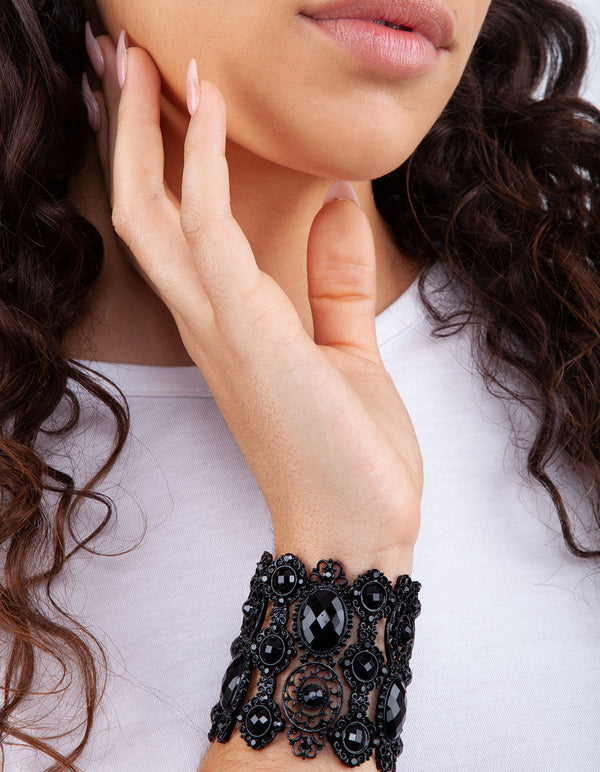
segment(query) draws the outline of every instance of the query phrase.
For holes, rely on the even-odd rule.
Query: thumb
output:
[[[313,319],[315,344],[335,347],[358,349],[362,355],[379,358],[375,333],[376,275],[375,250],[371,228],[367,217],[358,204],[356,195],[349,183],[338,181],[330,188],[323,206],[313,221],[308,241],[307,269],[308,275],[308,293]]]

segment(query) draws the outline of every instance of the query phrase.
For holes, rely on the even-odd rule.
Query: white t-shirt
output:
[[[523,452],[516,452],[510,438],[510,423],[505,402],[489,394],[472,364],[469,333],[434,339],[414,284],[376,319],[381,353],[413,420],[424,458],[425,478],[421,528],[412,576],[421,582],[422,613],[418,619],[399,771],[570,770],[581,772],[600,769],[600,585],[598,565],[572,557],[564,545],[554,508],[544,491],[523,479]],[[270,517],[262,496],[198,369],[101,364],[96,367],[121,386],[131,408],[131,431],[124,451],[101,489],[115,500],[117,518],[94,545],[99,552],[114,553],[136,546],[118,557],[78,553],[56,583],[55,596],[103,643],[109,659],[108,682],[90,741],[77,766],[86,772],[195,772],[206,749],[210,707],[217,701],[231,641],[238,633],[249,580],[263,549],[273,550]],[[106,455],[113,431],[105,410],[87,400],[80,426],[53,458],[82,482]],[[6,770],[43,770],[49,763],[31,752],[5,745]],[[96,505],[80,517],[82,535],[92,529],[103,511]],[[56,729],[57,713],[47,717],[46,725]],[[573,507],[584,506],[572,491]],[[67,715],[74,703],[58,708]]]

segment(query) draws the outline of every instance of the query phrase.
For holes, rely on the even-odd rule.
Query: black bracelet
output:
[[[231,646],[232,659],[223,679],[219,702],[212,708],[209,741],[228,742],[237,721],[242,737],[253,749],[261,749],[285,729],[294,755],[313,759],[328,739],[340,760],[350,768],[365,762],[375,752],[377,768],[383,772],[394,772],[396,760],[403,748],[400,737],[405,717],[405,691],[412,678],[409,662],[414,642],[415,620],[420,611],[419,584],[406,575],[399,576],[394,585],[376,568],[363,573],[350,585],[340,562],[322,559],[310,573],[295,555],[285,554],[275,560],[265,551],[250,582],[250,595],[244,604],[242,630]],[[296,656],[300,663],[289,672],[281,688],[281,706],[274,701],[277,676],[287,670]],[[376,644],[377,622],[385,617],[385,656]],[[244,704],[254,667],[260,671],[256,695]],[[373,722],[368,716],[370,692],[378,689]],[[344,688],[336,664],[351,691],[344,707]],[[356,641],[346,646],[356,616],[357,628]],[[291,633],[288,629],[290,609],[294,605]],[[263,628],[270,600],[269,625]]]

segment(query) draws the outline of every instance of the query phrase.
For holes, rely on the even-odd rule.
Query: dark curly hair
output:
[[[569,549],[580,557],[600,557],[597,529],[600,519],[600,292],[597,251],[600,233],[600,112],[577,97],[588,56],[585,28],[577,12],[554,0],[494,0],[460,85],[438,122],[405,165],[373,183],[378,208],[391,225],[402,252],[423,267],[418,289],[440,335],[451,335],[468,324],[475,330],[478,364],[489,388],[526,405],[537,420],[537,431],[528,451],[528,472],[551,493]],[[90,134],[79,82],[85,66],[84,19],[98,20],[92,0],[0,0],[0,420],[0,547],[5,558],[0,590],[0,625],[6,662],[0,715],[0,733],[6,742],[23,742],[45,753],[52,762],[49,770],[72,770],[89,737],[107,663],[100,645],[84,627],[59,608],[52,596],[52,583],[76,550],[93,550],[92,542],[112,518],[112,503],[94,490],[120,453],[129,425],[125,399],[115,397],[100,377],[65,355],[65,338],[82,311],[102,267],[103,245],[98,231],[67,202],[67,182],[83,165]],[[85,706],[81,720],[63,734],[77,733],[72,752],[64,756],[18,717],[34,690],[35,663],[41,654],[55,658],[66,675],[78,674]],[[81,407],[73,383],[105,404],[115,420],[114,448],[92,480],[81,482],[48,463],[39,449],[40,438],[49,432],[60,441],[77,426]],[[594,519],[591,544],[580,545],[551,465],[559,455],[584,486]],[[426,275],[440,262],[446,267],[450,283],[461,287],[456,307],[441,309],[426,295]],[[82,539],[74,525],[79,508],[88,501],[105,508],[99,523]],[[64,403],[62,425],[49,421]]]

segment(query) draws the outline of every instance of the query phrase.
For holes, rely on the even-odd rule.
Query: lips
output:
[[[418,34],[426,38],[436,49],[448,47],[454,38],[455,26],[454,18],[450,10],[442,0],[333,0],[302,11],[301,15],[307,16],[316,21],[328,21],[359,20]]]

